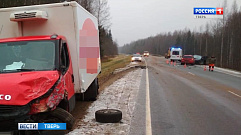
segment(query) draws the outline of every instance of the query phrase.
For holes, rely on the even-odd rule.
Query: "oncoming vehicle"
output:
[[[28,122],[35,123],[66,123],[66,129],[72,129],[75,119],[70,113],[75,107],[75,101],[77,96],[82,98],[82,100],[95,100],[98,93],[98,83],[97,76],[101,70],[99,47],[98,22],[96,18],[88,12],[76,2],[70,2],[59,3],[29,6],[0,9],[0,26],[2,26],[0,37],[0,126],[0,133],[2,130],[13,131],[18,129],[17,123],[24,123]],[[61,21],[61,25],[57,24]]]
[[[133,54],[132,58],[131,59],[132,62],[137,61],[138,62],[142,62],[142,58],[140,54]]]
[[[149,57],[149,52],[148,51],[144,51],[143,56],[145,57]]]
[[[195,63],[194,57],[191,55],[184,55],[181,60],[181,65],[186,64],[190,64],[194,65]]]
[[[171,52],[170,56],[171,54],[170,59],[172,61],[181,61],[182,55],[182,49],[180,48],[171,48]]]

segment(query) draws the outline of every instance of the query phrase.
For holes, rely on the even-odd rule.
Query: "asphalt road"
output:
[[[167,64],[165,59],[159,57],[151,56],[146,59],[148,67],[148,74],[143,72],[140,88],[135,109],[135,111],[130,130],[130,135],[143,135],[147,134],[149,129],[153,135],[241,135],[241,76],[224,73],[215,69],[215,72],[204,71],[202,66],[189,66],[185,67],[177,63],[175,66]],[[148,99],[146,96],[149,92],[150,103],[148,107]],[[148,109],[150,109],[150,116],[148,116]],[[151,127],[147,128],[149,124]],[[150,86],[147,88],[147,84]]]

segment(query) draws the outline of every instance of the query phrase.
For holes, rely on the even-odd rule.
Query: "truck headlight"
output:
[[[31,106],[30,113],[28,114],[35,114],[41,112],[45,112],[49,110],[49,107],[47,105],[47,100],[48,98],[52,93],[56,87],[60,82],[60,77],[51,88],[43,95],[32,101]]]

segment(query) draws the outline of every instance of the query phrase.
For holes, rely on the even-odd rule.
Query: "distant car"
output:
[[[203,64],[202,56],[198,55],[193,55],[195,62],[195,64]]]
[[[208,58],[210,57],[206,56],[202,56],[202,60],[204,65],[207,65],[208,63]]]
[[[190,64],[194,65],[195,63],[194,57],[191,55],[184,55],[181,60],[181,65],[186,64]]]
[[[142,56],[139,54],[133,54],[132,58],[131,59],[132,62],[136,61],[141,62],[142,62]]]
[[[194,55],[193,55],[195,62],[195,64],[204,65],[208,64],[207,63],[208,56]]]
[[[144,51],[143,56],[145,57],[149,57],[149,52],[148,51]]]

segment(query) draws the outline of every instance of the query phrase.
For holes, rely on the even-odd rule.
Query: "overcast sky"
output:
[[[222,7],[224,0],[108,0],[109,5],[110,9],[112,26],[111,27],[113,38],[115,40],[117,40],[118,45],[122,46],[133,41],[166,32],[185,29],[186,28],[195,29],[197,32],[202,24],[203,26],[212,19],[194,19],[193,10],[194,7]],[[227,0],[229,12],[234,0]],[[241,4],[241,0],[236,0],[239,8]]]

